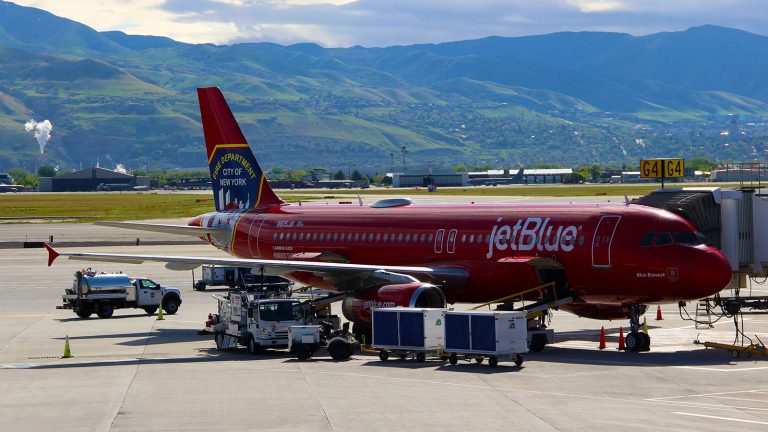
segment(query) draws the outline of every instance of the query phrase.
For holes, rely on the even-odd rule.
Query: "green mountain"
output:
[[[637,37],[626,34],[583,32],[513,38],[493,37],[469,41],[376,48],[357,47],[328,49],[312,44],[282,45],[259,43],[224,46],[184,44],[164,37],[127,35],[121,32],[101,32],[41,10],[0,1],[0,156],[0,169],[56,164],[67,167],[120,164],[136,168],[201,167],[205,165],[195,87],[221,86],[263,165],[358,167],[380,172],[388,170],[407,145],[409,164],[417,162],[511,165],[550,162],[572,165],[593,162],[634,164],[642,157],[680,156],[743,160],[766,157],[768,129],[768,37],[715,26]],[[42,156],[33,137],[22,128],[29,118],[52,120],[54,136]]]

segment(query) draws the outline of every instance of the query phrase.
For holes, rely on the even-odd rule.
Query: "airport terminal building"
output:
[[[83,192],[101,190],[131,190],[137,187],[149,188],[149,176],[136,176],[106,169],[98,167],[93,167],[54,177],[41,177],[39,180],[39,192]]]

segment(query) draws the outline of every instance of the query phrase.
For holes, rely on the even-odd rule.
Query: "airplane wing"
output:
[[[434,279],[455,281],[467,278],[468,274],[465,270],[455,267],[441,267],[437,268],[416,266],[390,266],[291,260],[278,260],[177,256],[141,255],[102,253],[74,252],[58,252],[46,243],[45,246],[49,253],[48,266],[50,266],[58,256],[66,256],[73,260],[115,262],[133,264],[140,264],[146,261],[159,262],[165,262],[168,269],[173,270],[191,270],[205,264],[246,267],[262,269],[267,273],[277,275],[300,271],[325,275],[333,277],[345,276],[359,278],[375,278],[383,276],[383,273],[413,275],[425,275]]]
[[[226,228],[224,227],[214,228],[191,226],[173,225],[144,223],[124,222],[98,221],[93,223],[97,225],[129,229],[164,233],[180,235],[187,235],[196,237],[200,237],[209,234],[215,233]]]

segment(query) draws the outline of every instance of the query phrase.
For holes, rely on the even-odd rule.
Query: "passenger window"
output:
[[[324,241],[325,234],[324,233],[320,233],[319,238],[320,241]]]
[[[652,245],[654,237],[655,237],[655,233],[651,232],[649,232],[645,234],[641,240],[640,245],[642,247],[649,247]]]
[[[673,242],[671,235],[667,232],[661,232],[663,233],[659,233],[656,239],[655,246],[664,246],[672,244]]]
[[[303,232],[299,234],[299,240],[302,241],[304,240],[304,234]]]
[[[280,233],[279,239],[282,240],[283,240],[284,237],[284,233]]]
[[[387,242],[388,240],[388,235],[386,232],[383,236],[383,242]]]
[[[470,245],[472,243],[474,243],[475,236],[473,233],[472,235],[470,235],[469,241]]]
[[[406,236],[405,242],[406,240],[406,242],[410,242],[411,235],[409,232]]]
[[[315,233],[317,232],[313,233],[312,237],[312,241],[316,241],[317,239],[317,233]]]
[[[434,238],[434,234],[429,234],[429,238],[428,242],[431,243],[432,243]]]
[[[422,243],[425,242],[426,237],[424,233],[422,233],[421,236],[421,241]]]
[[[333,236],[333,241],[338,241],[338,233],[334,233]]]
[[[272,240],[273,238],[273,241],[277,239],[277,232],[274,232],[273,235]]]
[[[467,238],[466,234],[462,234],[461,241],[462,244],[466,243],[466,238]]]
[[[376,241],[379,242],[381,238],[381,233],[377,233],[376,236]]]

